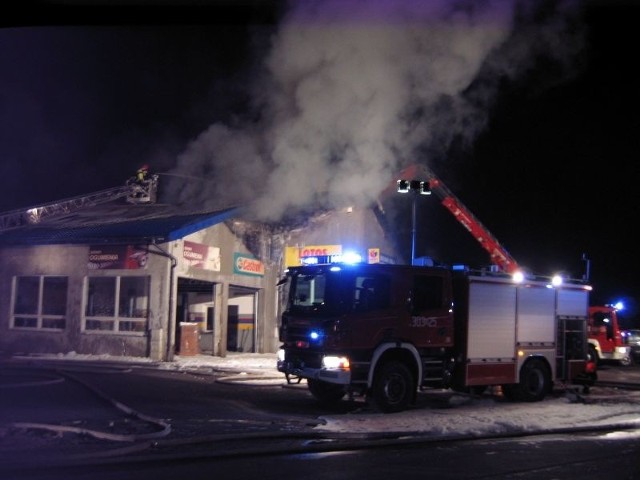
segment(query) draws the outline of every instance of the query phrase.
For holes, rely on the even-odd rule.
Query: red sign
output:
[[[220,261],[219,248],[189,241],[184,241],[183,248],[183,259],[187,267],[191,267],[216,271],[220,271]]]
[[[109,245],[105,246],[89,246],[88,269],[136,269],[145,268],[148,257],[148,251],[129,245]]]

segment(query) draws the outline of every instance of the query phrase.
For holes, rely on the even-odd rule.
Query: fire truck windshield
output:
[[[292,274],[289,295],[289,309],[291,313],[310,315],[314,314],[324,315],[338,313],[347,308],[352,274],[348,275],[320,268],[309,272],[296,272]]]
[[[320,273],[311,275],[298,275],[293,277],[293,281],[291,287],[290,301],[292,307],[305,308],[319,307],[325,304],[326,288],[326,274]]]
[[[289,310],[293,313],[341,314],[354,311],[365,312],[376,309],[389,307],[390,299],[390,279],[383,275],[362,273],[357,271],[335,271],[320,268],[311,272],[294,272],[291,276],[291,288],[289,294]]]

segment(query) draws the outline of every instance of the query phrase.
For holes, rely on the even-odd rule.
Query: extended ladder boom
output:
[[[402,171],[401,176],[407,178],[419,178],[423,177],[427,180],[429,188],[441,201],[442,205],[449,210],[460,224],[463,225],[489,254],[492,262],[498,266],[504,272],[511,274],[519,270],[519,266],[515,260],[481,222],[464,205],[434,173],[425,166],[413,164]]]
[[[431,189],[441,200],[442,205],[450,211],[460,224],[462,224],[489,254],[492,262],[497,265],[505,272],[511,274],[519,269],[518,264],[492,234],[488,230],[435,175],[429,172],[429,185]]]
[[[111,188],[85,195],[74,197],[53,202],[27,209],[19,209],[0,214],[0,231],[7,230],[24,226],[37,224],[48,218],[67,214],[80,209],[110,202],[126,196],[128,203],[150,203],[155,202],[157,186],[157,174],[152,176],[140,184],[133,179],[128,180],[124,186]]]

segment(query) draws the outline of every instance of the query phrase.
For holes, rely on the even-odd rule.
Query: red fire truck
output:
[[[578,281],[555,284],[550,278],[520,276],[515,261],[432,172],[427,172],[430,189],[440,197],[442,202],[487,250],[498,269],[475,271],[471,269],[380,264],[337,264],[299,266],[287,269],[288,295],[279,333],[282,347],[278,353],[277,369],[291,382],[306,380],[310,392],[321,402],[337,402],[346,395],[367,397],[383,412],[396,412],[407,408],[415,399],[418,389],[430,387],[479,392],[491,386],[501,386],[506,398],[524,401],[541,401],[556,383],[582,385],[586,391],[596,378],[594,362],[589,361],[586,334],[590,286]]]
[[[630,347],[622,336],[618,318],[618,308],[613,305],[606,305],[602,306],[593,306],[589,308],[588,331],[589,353],[597,362],[608,361],[616,362],[624,366],[629,366],[632,362]]]

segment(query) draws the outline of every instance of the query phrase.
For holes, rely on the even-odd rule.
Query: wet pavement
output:
[[[150,362],[145,359],[89,358],[60,358],[53,356],[41,356],[6,358],[0,361],[0,469],[29,465],[64,463],[102,454],[113,455],[131,448],[148,448],[149,443],[169,435],[171,426],[163,420],[138,412],[101,390],[99,382],[87,381],[93,370],[102,376],[118,376],[136,369],[145,369],[195,373],[200,375],[217,373],[230,381],[284,381],[283,376],[275,370],[276,355],[242,354],[223,358],[200,355],[191,357],[177,358],[172,362]]]
[[[26,359],[6,359],[0,362],[0,463],[2,471],[10,471],[13,465],[18,470],[29,464],[37,465],[73,462],[102,455],[112,455],[140,448],[149,448],[157,439],[166,438],[170,433],[171,426],[162,419],[152,417],[132,409],[101,391],[99,385],[81,380],[95,368],[99,368],[101,375],[117,375],[135,368],[184,371],[202,374],[223,372],[228,381],[271,382],[285,383],[283,376],[275,370],[275,355],[238,356],[222,359],[218,357],[184,358],[169,363],[102,360],[70,360],[50,358]],[[619,382],[640,384],[640,366],[620,367],[613,365],[602,365],[598,372],[598,382]]]

